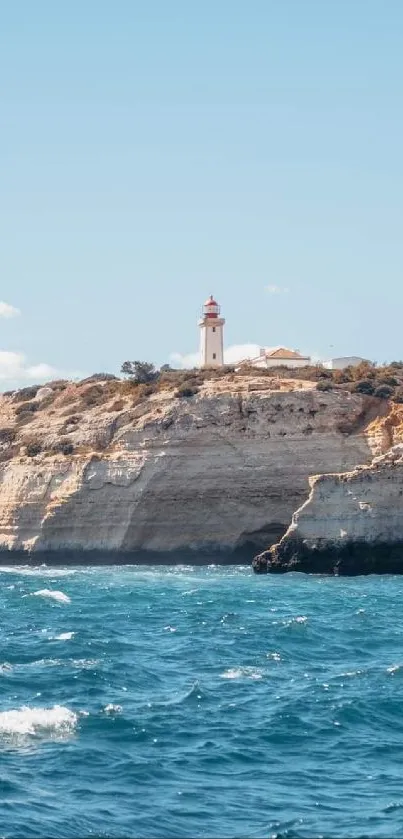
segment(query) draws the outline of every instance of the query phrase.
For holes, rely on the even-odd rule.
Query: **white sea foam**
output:
[[[80,569],[73,569],[49,567],[45,565],[39,566],[0,566],[0,573],[17,574],[20,576],[36,576],[57,578],[74,575],[80,572]]]
[[[35,596],[41,596],[47,598],[52,599],[58,602],[67,604],[71,603],[70,597],[61,591],[55,590],[46,589],[42,589],[37,591],[32,594]]]
[[[21,737],[46,735],[50,737],[67,735],[73,732],[77,723],[78,715],[66,707],[57,705],[50,708],[39,708],[24,706],[18,709],[0,712],[0,737],[4,738],[11,737]]]
[[[122,711],[122,706],[118,704],[109,703],[109,704],[105,706],[103,710],[105,714],[111,715],[114,714],[120,714]]]
[[[86,670],[86,669],[90,670],[96,668],[100,663],[100,659],[74,659],[70,662],[78,669],[82,669]]]
[[[395,665],[388,667],[386,672],[393,674],[401,669],[401,665]]]
[[[300,616],[292,617],[292,618],[281,621],[280,622],[284,627],[288,627],[292,626],[296,624],[303,625],[307,624],[308,620],[307,616],[302,615]],[[280,623],[278,622],[280,621],[275,621],[273,623],[275,624]]]
[[[269,652],[271,653],[267,653],[267,657],[275,661],[280,661],[281,659],[281,657],[279,653],[275,652]]]
[[[230,668],[224,671],[220,676],[222,678],[229,679],[233,679],[248,678],[254,680],[258,680],[262,679],[263,675],[262,670],[257,668],[250,667],[246,667]]]
[[[59,635],[51,637],[49,640],[59,640],[61,641],[70,640],[74,637],[75,633],[72,631],[68,632],[64,632]]]

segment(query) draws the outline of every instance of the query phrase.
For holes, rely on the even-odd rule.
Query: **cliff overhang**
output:
[[[292,571],[350,576],[360,574],[403,574],[403,445],[399,442],[383,455],[375,457],[370,465],[358,467],[347,473],[314,476],[310,480],[311,491],[307,500],[294,514],[289,528],[279,542],[256,556],[252,563],[255,573],[281,573]]]

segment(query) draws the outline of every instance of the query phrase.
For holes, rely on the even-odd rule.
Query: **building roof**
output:
[[[218,305],[216,301],[211,294],[210,297],[204,304],[204,306],[216,306]]]
[[[286,359],[295,359],[304,360],[308,358],[308,356],[302,356],[299,352],[282,347],[276,349],[267,351],[265,354],[267,358]]]

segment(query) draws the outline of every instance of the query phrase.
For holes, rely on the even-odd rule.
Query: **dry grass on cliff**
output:
[[[44,386],[51,391],[41,395],[39,386],[32,386],[4,395],[0,400],[0,463],[16,457],[34,456],[40,451],[42,457],[56,456],[61,457],[93,450],[105,451],[112,445],[115,429],[124,425],[131,427],[153,422],[170,410],[179,398],[190,401],[200,396],[239,395],[251,393],[308,390],[317,386],[340,390],[353,390],[361,380],[370,381],[375,389],[380,385],[391,388],[394,398],[399,402],[399,393],[403,391],[403,362],[381,367],[365,364],[342,371],[329,371],[315,365],[297,370],[277,367],[262,371],[244,364],[240,370],[228,366],[220,369],[165,370],[152,382],[143,384],[111,377],[94,376],[77,383],[60,380]],[[390,411],[385,403],[385,412],[389,411],[390,421],[386,422],[381,410],[376,422],[383,423],[376,432],[382,441],[403,441],[403,409]]]

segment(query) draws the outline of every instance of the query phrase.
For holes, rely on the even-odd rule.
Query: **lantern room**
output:
[[[220,307],[215,300],[211,294],[209,298],[204,304],[203,307],[203,311],[202,313],[203,317],[212,318],[218,318],[220,314]]]

